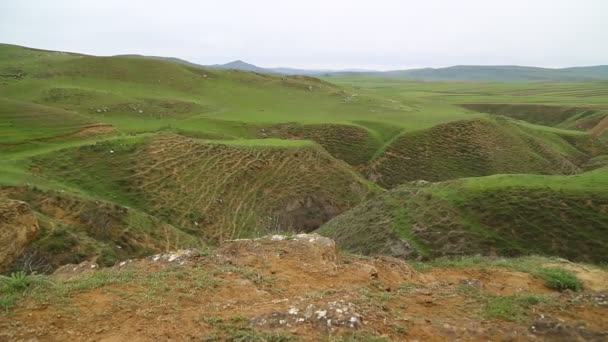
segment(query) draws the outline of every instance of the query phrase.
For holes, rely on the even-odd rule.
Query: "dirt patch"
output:
[[[0,197],[0,271],[2,271],[12,263],[25,249],[38,232],[38,221],[30,207],[27,203],[20,201],[12,200]]]
[[[444,269],[436,269],[429,273],[433,277],[456,284],[477,286],[485,291],[498,295],[510,295],[533,292],[536,293],[550,293],[551,291],[544,286],[542,280],[527,273],[520,272],[503,269],[491,269],[483,268],[477,269],[473,268],[465,269],[446,268]]]
[[[113,133],[115,129],[112,125],[108,124],[95,124],[97,125],[92,125],[84,127],[74,132],[58,136],[56,136],[49,138],[43,140],[47,141],[56,141],[67,140],[75,138],[80,138]]]
[[[608,307],[591,303],[594,293],[570,294],[549,293],[538,281],[523,273],[500,269],[433,269],[421,275],[401,260],[386,257],[368,258],[338,254],[333,240],[314,235],[274,236],[259,239],[229,241],[212,253],[204,254],[193,251],[170,253],[120,264],[111,269],[90,270],[90,265],[65,268],[57,285],[62,288],[68,284],[76,289],[57,301],[29,299],[0,319],[0,340],[59,340],[88,341],[208,340],[213,341],[236,340],[257,341],[290,339],[297,341],[342,340],[396,340],[442,341],[464,339],[468,341],[509,340],[551,340],[555,324],[541,324],[540,318],[553,317],[576,334],[600,336],[608,327],[603,315],[608,314]],[[478,282],[481,293],[497,296],[534,293],[547,295],[554,302],[532,307],[522,321],[501,320],[483,315],[485,299],[461,290],[463,282]],[[579,320],[590,320],[580,329]]]

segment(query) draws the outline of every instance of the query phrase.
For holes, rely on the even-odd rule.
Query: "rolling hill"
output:
[[[368,253],[385,252],[394,248],[403,252],[406,244],[420,246],[413,255],[425,257],[486,252],[494,244],[501,255],[542,253],[573,257],[571,251],[580,247],[595,251],[605,242],[576,225],[604,224],[604,194],[581,181],[568,193],[539,186],[522,190],[490,186],[506,177],[539,180],[559,178],[569,181],[592,173],[592,183],[606,174],[606,84],[601,82],[551,84],[538,88],[528,83],[433,83],[380,79],[365,75],[322,78],[206,67],[171,58],[138,56],[101,57],[0,45],[0,198],[8,203],[25,202],[41,229],[24,246],[24,252],[8,265],[13,270],[34,257],[52,270],[65,263],[92,260],[104,265],[165,250],[189,247],[201,248],[231,239],[275,233],[320,231],[336,237],[343,248]],[[383,205],[403,200],[409,207],[400,209],[421,224],[430,223],[427,235],[383,224],[406,219],[383,214],[398,210]],[[550,238],[538,237],[536,249],[506,233],[510,224],[520,229],[552,230]],[[483,194],[456,191],[451,187],[462,178],[487,179]],[[457,241],[469,241],[448,252],[451,241],[432,243],[438,234],[454,235]],[[487,226],[485,213],[499,216],[506,226]],[[529,209],[520,223],[518,207],[510,207],[520,199]],[[584,254],[580,260],[603,260],[602,252],[595,257]],[[572,208],[567,216],[550,208]],[[437,224],[437,207],[445,214]],[[410,200],[412,192],[426,195]],[[491,207],[476,208],[478,201]],[[535,210],[539,203],[548,210]],[[568,228],[577,233],[566,236]]]

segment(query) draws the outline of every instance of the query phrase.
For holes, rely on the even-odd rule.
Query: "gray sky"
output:
[[[262,66],[285,66],[305,68],[351,68],[394,69],[429,66],[434,67],[464,64],[512,64],[554,67],[608,64],[608,0],[428,0],[413,1],[383,0],[224,0],[208,1],[182,0],[148,1],[132,0],[0,0],[0,42],[47,49],[81,52],[98,55],[107,55],[133,53],[177,57],[203,64],[223,63],[240,59]]]

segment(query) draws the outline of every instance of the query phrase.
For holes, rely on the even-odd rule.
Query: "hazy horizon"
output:
[[[254,2],[235,0],[216,3],[180,0],[169,3],[157,1],[133,1],[126,3],[113,0],[96,3],[68,0],[50,2],[26,0],[22,1],[6,1],[0,4],[0,42],[37,48],[100,55],[137,54],[179,58],[200,64],[223,64],[239,59],[261,67],[281,67],[311,69],[353,69],[388,70],[461,65],[514,65],[556,68],[608,64],[608,22],[604,19],[608,10],[608,2],[599,0],[565,1],[494,1],[470,0],[457,2],[432,0],[421,3],[414,1],[379,0],[375,2],[338,0],[327,4],[320,0],[301,2],[260,1]]]

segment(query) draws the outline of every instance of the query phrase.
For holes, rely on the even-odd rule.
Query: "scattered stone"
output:
[[[363,319],[355,310],[355,304],[341,300],[329,302],[323,305],[317,306],[313,304],[308,304],[305,308],[291,307],[285,312],[273,312],[256,317],[251,320],[251,324],[258,327],[274,328],[287,327],[294,325],[308,323],[320,330],[332,332],[339,328],[356,329],[360,328],[363,323]]]
[[[147,258],[150,260],[156,262],[160,262],[177,263],[182,265],[191,258],[201,255],[198,251],[191,249],[187,249],[185,250],[180,250],[173,252],[154,255]]]
[[[86,273],[94,271],[99,268],[98,264],[89,261],[85,261],[79,264],[67,264],[60,267],[53,272],[52,276],[56,278],[65,279],[69,279],[76,276]]]
[[[468,278],[470,279],[463,279],[459,281],[459,285],[467,286],[477,288],[481,288],[481,281],[478,279]]]

